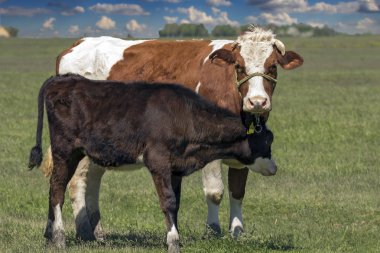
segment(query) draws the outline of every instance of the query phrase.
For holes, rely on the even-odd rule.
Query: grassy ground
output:
[[[280,251],[303,252],[380,252],[380,175],[379,171],[380,131],[379,69],[380,37],[362,37],[308,38],[284,40],[288,48],[295,50],[305,58],[304,67],[293,71],[281,71],[273,103],[274,108],[269,123],[276,136],[273,151],[279,166],[278,174],[270,179],[250,172],[244,203],[245,235],[236,241],[228,237],[228,195],[221,205],[221,220],[224,238],[202,240],[205,226],[206,208],[202,190],[200,172],[195,173],[184,180],[180,217],[181,238],[184,252],[265,252]],[[37,110],[37,93],[44,80],[54,73],[56,54],[71,44],[72,40],[56,39],[35,40],[31,39],[0,40],[0,248],[0,252],[37,252],[46,251],[43,235],[47,214],[48,182],[39,171],[27,171],[26,166],[30,148],[34,145]],[[106,173],[103,182],[100,202],[107,239],[104,244],[93,243],[83,244],[75,240],[75,234],[72,213],[68,198],[64,210],[64,218],[69,252],[162,252],[166,250],[163,218],[149,173],[145,169],[128,173],[116,172]],[[44,147],[48,145],[47,132],[45,127]]]

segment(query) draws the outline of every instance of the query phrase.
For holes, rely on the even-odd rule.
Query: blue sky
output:
[[[216,25],[220,24],[241,25],[250,23],[259,24],[273,23],[278,24],[304,23],[316,26],[328,25],[338,31],[352,34],[369,32],[380,34],[380,0],[353,0],[349,1],[329,0],[322,1],[292,0],[168,0],[141,0],[137,1],[99,0],[67,0],[63,1],[51,0],[0,0],[0,25],[18,27],[20,37],[71,37],[109,35],[124,37],[128,34],[139,37],[158,37],[158,30],[164,27],[165,23],[203,23],[210,31]]]

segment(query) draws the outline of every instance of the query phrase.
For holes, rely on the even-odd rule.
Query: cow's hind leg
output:
[[[221,231],[219,219],[219,207],[222,200],[224,188],[222,179],[221,168],[222,165],[221,160],[216,160],[206,165],[202,170],[202,180],[208,208],[207,225],[207,232],[205,233],[211,232],[211,235],[221,236]]]
[[[53,156],[54,162],[54,166],[50,181],[49,203],[49,207],[48,220],[45,232],[45,236],[48,242],[53,244],[58,248],[65,248],[65,242],[64,229],[62,219],[62,209],[64,202],[64,196],[66,189],[67,185],[71,178],[80,159],[80,154],[75,154],[68,156],[62,154],[58,155]]]
[[[96,240],[90,221],[86,205],[86,195],[88,191],[88,186],[90,179],[88,177],[92,168],[90,168],[91,163],[92,163],[88,157],[84,157],[79,163],[76,169],[75,173],[70,182],[68,188],[74,216],[76,227],[76,233],[77,238],[81,240],[86,241]]]
[[[87,214],[92,228],[93,233],[96,239],[96,240],[103,241],[105,236],[101,224],[101,219],[99,205],[99,195],[102,176],[103,176],[106,170],[105,168],[90,162],[90,165],[87,176],[87,186],[85,198]]]
[[[243,231],[242,205],[242,203],[245,193],[245,189],[248,173],[248,168],[241,169],[237,169],[229,168],[228,175],[229,194],[230,200],[230,218],[229,227],[231,235],[235,237],[239,236]]]

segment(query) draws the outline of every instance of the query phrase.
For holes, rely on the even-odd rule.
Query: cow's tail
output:
[[[36,145],[31,149],[28,166],[30,170],[34,168],[35,166],[39,167],[42,161],[42,150],[41,146],[42,142],[43,118],[44,110],[44,98],[45,90],[46,86],[50,84],[53,78],[54,77],[51,77],[45,81],[41,88],[39,92],[38,101],[38,119],[36,135]]]

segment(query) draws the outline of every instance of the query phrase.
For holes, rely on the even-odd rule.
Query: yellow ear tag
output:
[[[247,131],[247,135],[253,134],[255,130],[253,123],[252,122],[248,130]]]

